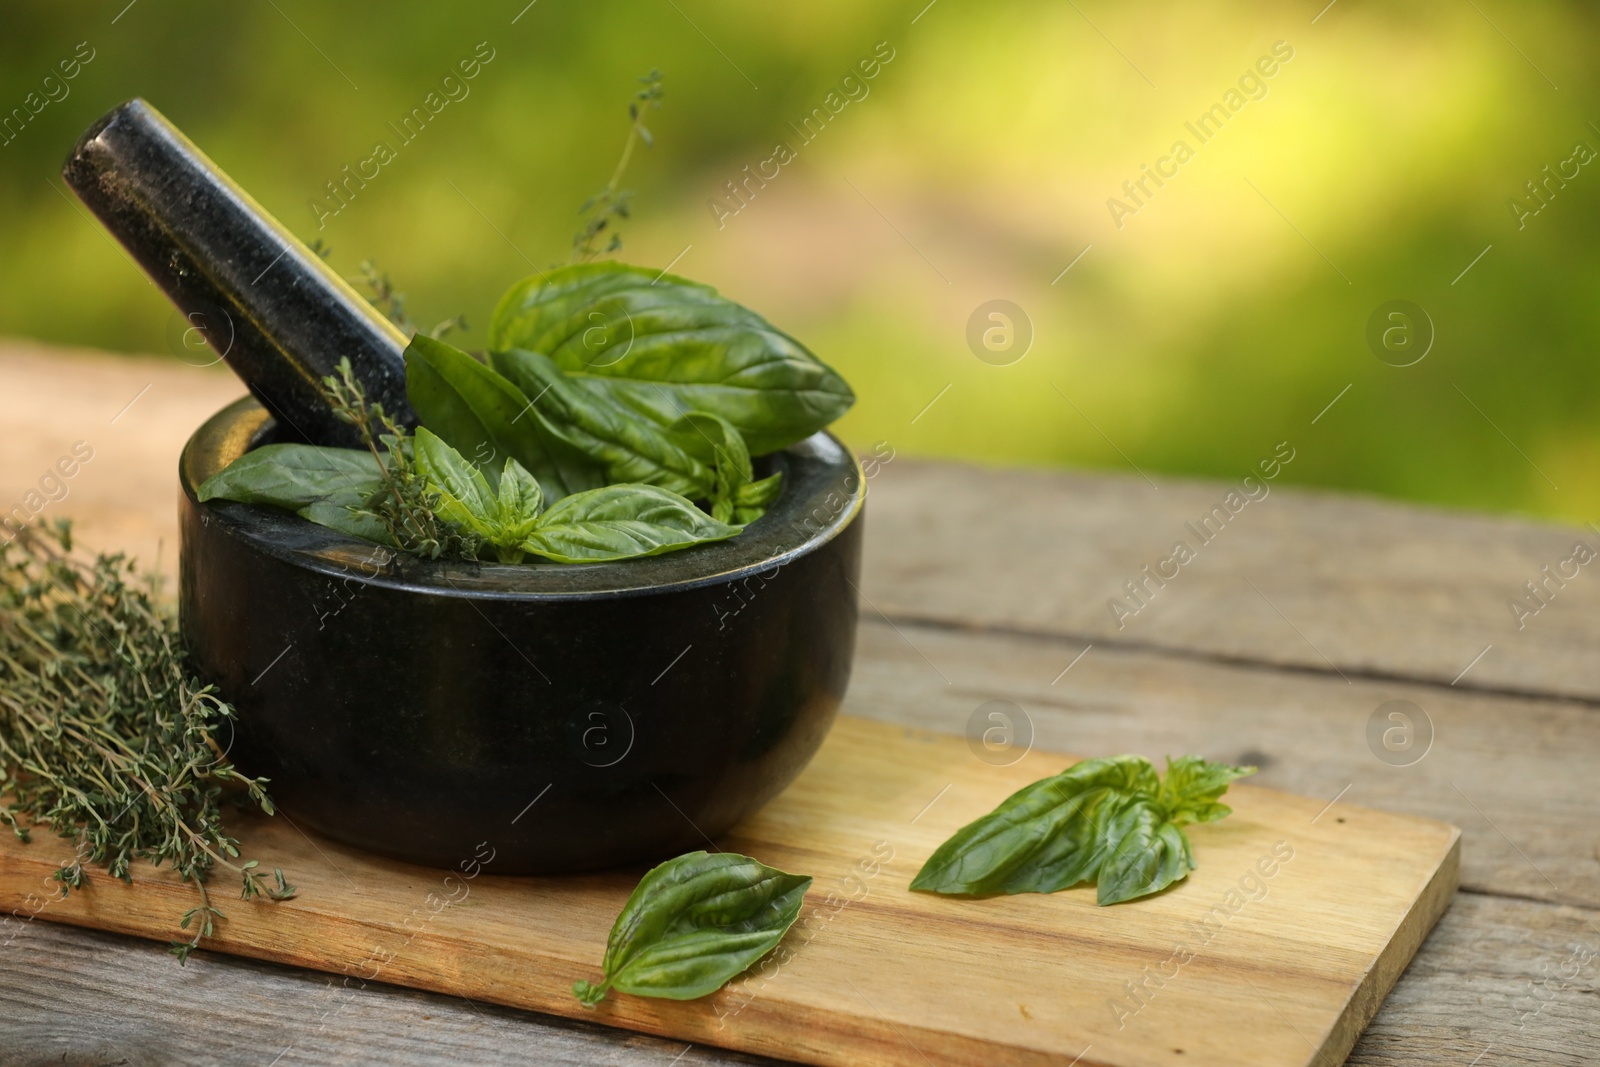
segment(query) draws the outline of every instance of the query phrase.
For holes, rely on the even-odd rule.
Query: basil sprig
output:
[[[708,466],[712,477],[706,495],[712,504],[712,515],[720,521],[729,521],[742,526],[754,521],[777,496],[781,487],[781,472],[756,482],[748,449],[738,429],[720,416],[705,412],[691,412],[674,421],[670,429],[684,440],[686,448]]]
[[[438,515],[468,529],[493,547],[502,562],[517,562],[528,552],[562,563],[600,562],[654,555],[697,543],[719,540],[738,534],[738,528],[717,521],[677,494],[651,485],[617,484],[570,495],[544,511],[540,485],[512,458],[507,459],[494,491],[484,474],[424,426],[417,431],[415,449],[419,469],[440,500]]]
[[[595,1007],[610,989],[641,996],[686,1000],[707,996],[750,967],[775,946],[798,917],[811,877],[784,873],[743,855],[697,851],[670,860],[648,871],[633,892],[613,925],[602,963],[603,979],[598,985],[582,979],[573,984],[573,992],[586,1007]]]
[[[760,517],[781,491],[781,474],[757,480],[751,457],[785,446],[827,425],[854,401],[839,375],[754,313],[693,282],[614,263],[576,265],[521,282],[499,303],[491,329],[489,365],[435,338],[415,336],[405,351],[408,398],[423,426],[414,441],[391,424],[369,452],[284,444],[257,448],[200,486],[200,500],[226,499],[289,509],[339,531],[437,558],[442,541],[491,546],[503,562],[532,554],[559,562],[597,562],[647,556],[733,535]],[[428,527],[427,492],[438,496],[439,532],[406,541],[408,530]],[[426,482],[410,481],[409,456]]]
[[[750,310],[719,295],[714,289],[676,276],[615,263],[569,265],[514,285],[496,307],[489,329],[490,348],[497,352],[520,349],[540,352],[595,392],[667,425],[687,412],[702,411],[721,416],[740,431],[754,455],[762,455],[803,439],[841,416],[854,403],[854,395],[842,378],[797,341]]]
[[[469,529],[494,547],[501,561],[514,562],[521,559],[523,543],[539,522],[543,496],[540,485],[515,458],[507,457],[496,488],[491,490],[486,476],[425,426],[416,431],[414,447],[418,470],[439,498],[438,516]]]
[[[1028,892],[1050,893],[1092,880],[1097,883],[1097,903],[1107,905],[1151,895],[1186,877],[1197,866],[1183,825],[1220,820],[1232,811],[1218,801],[1233,780],[1254,773],[1256,768],[1209,762],[1193,755],[1169,760],[1164,781],[1143,757],[1126,755],[1082,761],[1054,776],[1022,788],[988,814],[962,828],[935,851],[912,882],[910,889],[951,895],[982,896]]]
[[[492,367],[532,399],[529,413],[600,465],[608,482],[637,482],[657,485],[684,495],[705,498],[714,484],[714,472],[691,450],[692,440],[586,389],[579,381],[566,375],[551,359],[537,352],[515,349],[491,355]]]
[[[684,498],[659,487],[643,485],[613,485],[565,498],[543,514],[521,547],[525,550],[558,563],[602,562],[657,555],[701,543],[726,539],[739,533],[739,527],[718,522]]]
[[[413,338],[404,353],[408,398],[421,423],[479,466],[497,472],[505,457],[514,458],[539,481],[543,492],[550,500],[608,484],[601,459],[586,453],[554,429],[518,386],[465,352],[420,333]]]

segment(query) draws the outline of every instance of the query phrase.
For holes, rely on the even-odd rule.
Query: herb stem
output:
[[[643,111],[636,112],[619,159],[610,177],[603,190],[602,196],[614,195],[626,170],[643,126]]]
[[[604,187],[583,204],[579,214],[584,224],[574,236],[569,263],[586,262],[601,254],[602,250],[596,246],[597,239],[615,220],[628,218],[630,193],[621,189],[620,185],[638,143],[651,144],[652,139],[645,122],[647,109],[659,107],[663,95],[660,71],[654,70],[638,80],[646,87],[637,91],[629,104],[630,127],[619,159]],[[613,228],[610,243],[603,251],[616,251],[622,243]]]

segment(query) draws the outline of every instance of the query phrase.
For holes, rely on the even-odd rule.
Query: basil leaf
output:
[[[375,513],[360,507],[326,501],[316,502],[298,510],[297,514],[306,519],[350,536],[392,547],[398,547],[385,524]]]
[[[534,406],[552,431],[605,466],[606,481],[654,484],[691,498],[710,497],[716,478],[710,467],[685,447],[684,435],[669,430],[570,379],[551,359],[537,352],[515,349],[492,353],[493,367],[533,399]]]
[[[540,482],[546,497],[554,499],[605,484],[601,466],[550,431],[532,409],[527,397],[514,384],[466,353],[420,333],[414,337],[405,351],[408,399],[424,425],[494,479],[505,456],[514,458]]]
[[[707,462],[714,471],[714,483],[708,495],[712,506],[711,515],[719,521],[728,522],[734,517],[738,489],[753,482],[753,469],[748,449],[740,431],[720,416],[704,412],[692,412],[683,416],[673,424],[672,430],[684,437],[689,448]]]
[[[650,870],[631,894],[613,926],[602,963],[603,979],[599,986],[579,980],[572,989],[585,1006],[594,1007],[610,989],[645,996],[686,1001],[711,994],[755,963],[778,943],[797,918],[812,877],[787,874],[743,855],[699,851],[672,859]]]
[[[196,491],[200,502],[221,499],[298,510],[312,504],[333,501],[356,503],[368,499],[382,488],[382,472],[377,460],[367,451],[298,444],[268,444],[249,451],[201,484]]]
[[[543,493],[537,481],[514,458],[507,458],[498,482],[498,491],[490,489],[486,476],[426,427],[419,427],[415,437],[415,455],[419,472],[439,499],[435,512],[447,521],[468,527],[492,544],[502,562],[520,562],[524,551],[521,544],[538,525]]]
[[[1196,866],[1188,840],[1179,827],[1154,803],[1137,799],[1120,808],[1111,818],[1105,828],[1105,839],[1116,842],[1097,874],[1097,904],[1110,905],[1154,893],[1187,876]]]
[[[497,503],[500,523],[505,528],[528,527],[517,537],[518,541],[531,531],[542,510],[542,490],[535,478],[513,459],[508,458],[500,479]]]
[[[1256,769],[1208,762],[1198,757],[1169,758],[1166,781],[1159,780],[1153,767],[1140,756],[1121,756],[1080,762],[1057,775],[1024,787],[988,814],[961,829],[935,851],[913,881],[910,889],[957,895],[981,896],[999,893],[1052,892],[1091,880],[1097,881],[1097,902],[1105,906],[1155,893],[1186,877],[1196,866],[1190,843],[1180,827],[1187,822],[1213,821],[1231,810],[1216,801],[1234,780]]]
[[[537,526],[542,502],[542,493],[536,480],[513,459],[508,458],[499,481],[499,490],[488,538],[494,546],[500,562],[521,562],[524,554],[523,542]]]
[[[561,563],[600,562],[657,555],[699,543],[720,540],[738,534],[739,528],[715,521],[686,499],[660,487],[634,484],[619,484],[577,494],[562,499],[542,515],[520,547],[527,551]]]
[[[742,526],[747,525],[760,517],[781,492],[782,473],[778,472],[766,478],[741,485],[735,493],[735,506],[733,514],[733,523]]]
[[[394,547],[394,542],[382,520],[364,506],[383,490],[381,467],[369,451],[296,444],[268,444],[245,453],[223,470],[207,479],[196,491],[199,501],[221,499],[286,508],[313,522],[351,536]]]
[[[755,481],[749,451],[739,430],[720,416],[705,412],[691,412],[673,423],[673,430],[682,433],[695,453],[715,470],[715,485],[710,497],[713,518],[742,527],[759,518],[781,491],[782,472]]]
[[[594,391],[666,425],[691,410],[721,415],[740,430],[754,455],[771,452],[809,436],[842,415],[854,403],[854,395],[841,377],[802,345],[753,312],[718,295],[714,289],[678,277],[615,263],[569,265],[513,285],[496,307],[488,334],[492,351],[519,348],[542,352]]]
[[[417,429],[414,439],[415,455],[418,471],[441,499],[436,513],[448,521],[468,527],[486,538],[492,535],[499,510],[497,498],[482,472],[463,458],[461,454],[424,426]]]
[[[1023,892],[1053,892],[1094,877],[1110,848],[1104,831],[1114,815],[1133,795],[1157,789],[1157,774],[1147,761],[1135,755],[1082,761],[1058,775],[1024,787],[990,813],[962,828],[935,851],[910,885],[910,889],[961,895],[988,895]]]
[[[1196,756],[1185,756],[1173,761],[1169,756],[1167,770],[1162,787],[1161,798],[1172,819],[1180,826],[1190,822],[1213,822],[1230,814],[1232,809],[1216,802],[1233,780],[1256,772],[1255,767],[1237,767],[1223,763],[1213,763]]]

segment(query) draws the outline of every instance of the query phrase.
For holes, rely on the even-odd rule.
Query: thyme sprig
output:
[[[417,468],[408,431],[378,403],[369,403],[347,357],[340,360],[337,374],[322,379],[322,389],[337,418],[356,428],[364,446],[370,451],[382,470],[383,490],[372,499],[365,510],[382,523],[392,544],[406,552],[432,559],[442,558],[477,560],[481,540],[468,531],[436,514],[441,499]]]
[[[615,231],[615,221],[629,219],[633,192],[619,187],[637,144],[642,141],[646,147],[653,147],[653,136],[645,124],[646,111],[660,108],[663,95],[661,71],[654,69],[638,80],[645,86],[635,93],[629,104],[630,128],[620,157],[606,185],[596,194],[584,202],[579,212],[582,225],[573,237],[570,263],[588,262],[603,254],[611,254],[622,247],[621,236]],[[610,240],[603,249],[596,245],[607,228],[611,229]]]
[[[407,336],[418,332],[418,327],[407,311],[406,295],[397,289],[388,273],[379,270],[375,260],[368,258],[358,265],[359,276],[348,280],[364,287],[366,299]],[[459,314],[438,323],[427,332],[430,337],[441,338],[456,330],[464,331],[469,328],[465,315]],[[316,245],[312,250],[321,252]]]
[[[34,827],[46,826],[77,846],[73,860],[54,872],[63,896],[84,884],[86,862],[128,882],[134,859],[169,865],[196,888],[200,903],[182,916],[181,929],[194,931],[188,941],[173,941],[170,950],[182,963],[225,915],[212,903],[205,884],[218,866],[241,877],[241,898],[286,899],[296,892],[277,868],[269,885],[253,860],[239,862],[238,842],[222,827],[222,802],[231,799],[274,813],[263,779],[243,775],[225,760],[235,710],[187,670],[174,615],[160,603],[155,577],[140,577],[124,554],[99,555],[88,561],[74,554],[70,522],[62,520],[26,529],[0,548],[0,821],[26,843]]]

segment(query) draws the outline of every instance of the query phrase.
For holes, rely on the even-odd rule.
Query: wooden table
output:
[[[1541,611],[1518,618],[1507,603],[1560,567],[1580,540],[1600,553],[1600,532],[1281,488],[1245,507],[1120,629],[1106,603],[1160,560],[1228,491],[1227,485],[1117,475],[985,469],[893,459],[870,482],[863,621],[847,712],[959,734],[982,703],[1004,699],[1023,709],[1041,748],[1082,752],[1189,753],[1260,765],[1262,785],[1447,820],[1464,829],[1461,891],[1348,1060],[1358,1064],[1588,1064],[1600,1057],[1600,813],[1594,786],[1600,735],[1600,568],[1547,584]],[[34,921],[0,953],[0,1064],[391,1062],[676,1065],[767,1062],[440,996],[378,986],[330,999],[330,976],[200,952],[182,969],[158,945]],[[203,417],[242,391],[227,374],[167,359],[126,359],[11,342],[0,348],[0,509],[20,500],[54,460],[81,439],[96,453],[43,514],[74,514],[89,545],[127,547],[173,571],[175,464],[183,439]],[[1416,704],[1414,747],[1397,754],[1368,739],[1373,712],[1392,699]],[[1290,445],[1309,451],[1338,430],[1333,418],[1298,432]]]

